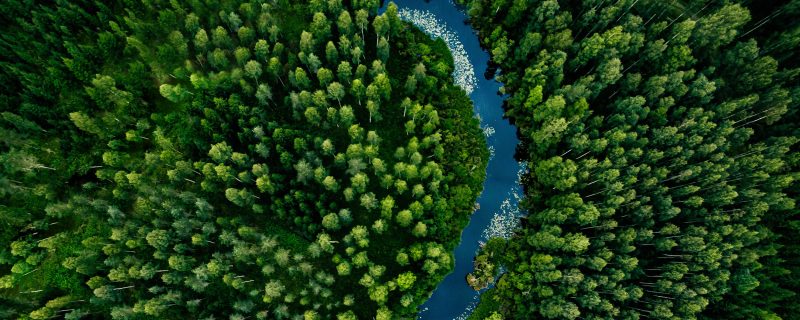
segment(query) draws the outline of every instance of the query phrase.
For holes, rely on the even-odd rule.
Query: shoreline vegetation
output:
[[[453,55],[454,65],[453,77],[456,85],[461,86],[469,95],[476,87],[475,72],[467,54],[457,36],[431,13],[424,10],[400,8],[398,16],[402,19],[418,27],[424,32],[435,38],[441,38],[447,45]],[[502,202],[499,214],[494,212],[491,224],[482,233],[484,239],[499,237],[508,239],[517,228],[521,214],[518,208],[512,205],[512,198],[516,204],[521,197],[519,194],[520,190],[510,190],[509,197]],[[483,130],[483,134],[487,139],[494,134],[494,127],[486,126]],[[523,162],[517,173],[519,180],[526,171],[527,167]],[[476,202],[474,211],[480,209],[480,204]]]
[[[408,9],[403,8],[398,11],[398,15],[401,19],[410,23],[418,27],[424,32],[435,38],[441,38],[447,45],[453,57],[453,62],[455,67],[452,74],[456,85],[460,86],[468,95],[472,93],[477,85],[477,80],[475,74],[474,68],[469,60],[469,56],[455,33],[447,29],[445,24],[441,23],[433,14],[424,10]]]
[[[496,92],[480,92],[488,89],[478,87],[474,68],[468,55],[460,37],[465,34],[458,34],[445,22],[437,18],[433,12],[423,9],[412,9],[400,8],[399,15],[402,19],[407,20],[420,27],[422,31],[427,33],[436,38],[443,38],[454,55],[455,70],[453,75],[458,85],[460,79],[468,78],[476,85],[470,85],[469,89],[474,89],[473,95],[494,95]],[[488,213],[493,218],[484,225],[477,224],[477,229],[474,221],[470,223],[470,228],[477,230],[476,235],[463,235],[462,240],[467,242],[476,241],[475,246],[483,246],[486,240],[496,235],[504,234],[510,236],[517,227],[519,223],[520,212],[517,208],[520,190],[518,179],[527,168],[522,164],[518,164],[517,181],[511,184],[507,194],[501,195],[498,200],[492,197],[480,199],[482,203],[488,201],[489,207],[499,205],[498,212]],[[464,319],[469,315],[470,311],[478,302],[476,295],[474,301],[469,301],[464,310],[457,310],[452,307],[440,304],[442,300],[431,299],[420,312],[420,317],[445,317],[440,310],[428,310],[432,308],[442,308],[453,311],[458,311],[456,319]],[[450,292],[462,289],[463,285],[456,285],[452,282],[444,282],[436,287],[444,292],[433,292],[441,297]],[[494,113],[496,111],[484,109],[488,107],[498,107],[493,105],[483,106],[476,105],[475,110],[476,117],[483,123],[482,112]],[[484,134],[488,141],[495,135],[495,128],[488,124],[482,125]],[[455,256],[460,260],[455,263],[472,263],[475,257],[474,254],[465,257]],[[494,168],[488,167],[487,170],[503,175],[514,168]],[[499,140],[489,143],[490,163],[495,156],[495,145]],[[485,188],[498,188],[498,185],[486,185]],[[477,36],[471,32],[465,36]],[[461,302],[452,301],[452,303],[460,305]],[[471,245],[463,243],[459,246]],[[469,71],[459,71],[460,68]],[[447,13],[440,11],[436,13]],[[456,7],[444,6],[448,8]]]
[[[473,89],[468,75],[453,83],[454,60],[444,40],[435,40],[400,18],[397,7],[390,3],[385,13],[378,15],[378,1],[276,1],[150,1],[107,4],[92,0],[41,4],[12,0],[0,4],[2,26],[0,77],[2,89],[0,210],[3,226],[0,241],[0,318],[41,319],[55,318],[168,319],[390,319],[416,316],[417,308],[453,266],[452,252],[480,194],[489,156],[484,134],[465,90]]]

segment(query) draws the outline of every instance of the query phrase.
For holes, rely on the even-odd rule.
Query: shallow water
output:
[[[469,224],[463,231],[460,244],[455,249],[455,270],[440,283],[426,303],[421,306],[418,318],[441,320],[466,318],[479,300],[479,293],[470,288],[464,279],[472,269],[472,263],[481,242],[485,242],[488,236],[508,236],[509,227],[513,227],[519,215],[517,207],[520,191],[518,175],[525,167],[513,158],[518,140],[516,136],[516,128],[503,118],[502,102],[503,98],[497,94],[500,84],[493,80],[488,80],[483,77],[490,55],[481,48],[477,35],[469,25],[465,24],[466,14],[450,1],[442,0],[426,2],[417,0],[396,0],[402,16],[406,21],[415,14],[419,17],[421,13],[410,10],[425,11],[433,16],[439,22],[432,28],[440,32],[445,29],[451,40],[448,45],[452,48],[458,48],[458,44],[453,42],[460,42],[468,58],[461,61],[469,61],[476,76],[474,82],[466,80],[473,88],[465,88],[473,102],[476,115],[482,120],[481,125],[487,136],[488,147],[492,153],[487,169],[487,178],[484,184],[484,189],[478,200],[480,207],[472,216]],[[455,72],[456,81],[469,77]]]

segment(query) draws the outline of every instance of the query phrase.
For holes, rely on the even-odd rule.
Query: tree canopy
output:
[[[413,68],[451,62],[448,49],[413,27],[377,12],[379,1],[128,1],[115,3],[87,0],[39,3],[12,0],[1,3],[0,104],[0,223],[0,318],[209,319],[385,319],[412,317],[432,289],[453,267],[451,255],[396,257],[426,247],[448,252],[456,245],[482,186],[489,153],[468,98],[448,75],[434,76],[410,93],[402,89]],[[404,99],[429,108],[407,115],[400,106]],[[408,121],[430,123],[428,130],[406,130]],[[396,219],[400,212],[414,212],[407,224]],[[413,152],[395,158],[397,148],[414,148]],[[453,214],[437,216],[434,205]]]
[[[800,317],[795,301],[798,290],[797,230],[798,124],[798,74],[796,52],[798,0],[761,3],[746,1],[680,1],[669,3],[650,1],[465,1],[472,23],[491,56],[493,68],[499,68],[507,115],[519,128],[518,158],[528,162],[530,170],[521,178],[527,194],[520,204],[529,214],[511,239],[489,241],[475,261],[476,270],[466,278],[475,289],[483,289],[500,276],[493,289],[483,296],[474,318],[623,319],[792,319]],[[785,51],[794,44],[794,52]]]

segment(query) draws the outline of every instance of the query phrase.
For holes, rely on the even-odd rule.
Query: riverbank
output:
[[[481,48],[477,35],[465,22],[467,17],[454,3],[439,1],[426,3],[419,1],[395,1],[399,8],[399,16],[404,20],[412,23],[431,36],[442,38],[451,50],[455,67],[453,74],[454,82],[462,88],[473,101],[475,115],[481,122],[490,152],[490,157],[484,189],[477,202],[477,209],[472,216],[469,224],[462,232],[460,243],[454,250],[455,266],[453,271],[440,283],[427,302],[420,307],[418,319],[466,319],[479,301],[479,293],[468,286],[464,278],[472,269],[473,260],[482,243],[491,237],[508,237],[518,224],[518,218],[521,214],[517,208],[522,193],[519,183],[519,175],[526,170],[526,165],[516,162],[514,155],[517,143],[516,128],[503,118],[502,98],[498,93],[501,85],[492,79],[474,76],[489,66],[489,54]]]

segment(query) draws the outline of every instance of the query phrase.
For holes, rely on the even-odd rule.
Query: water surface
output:
[[[489,54],[481,48],[477,35],[471,27],[465,23],[467,16],[463,11],[450,1],[442,0],[426,2],[417,0],[395,0],[400,10],[415,10],[426,11],[434,16],[439,22],[439,26],[449,30],[462,45],[477,76],[473,90],[469,95],[473,102],[476,115],[482,120],[481,125],[487,134],[488,147],[493,154],[488,163],[487,174],[483,192],[477,200],[481,207],[472,216],[468,225],[462,233],[460,243],[455,250],[455,269],[439,284],[428,301],[421,306],[418,319],[446,320],[466,318],[479,299],[479,294],[467,285],[465,277],[472,269],[472,263],[481,242],[485,242],[487,233],[496,234],[497,225],[487,232],[496,214],[495,222],[515,220],[519,189],[518,174],[523,168],[513,157],[518,140],[516,136],[516,128],[503,118],[502,102],[504,98],[497,94],[500,84],[493,80],[488,80],[483,77],[489,60]]]

